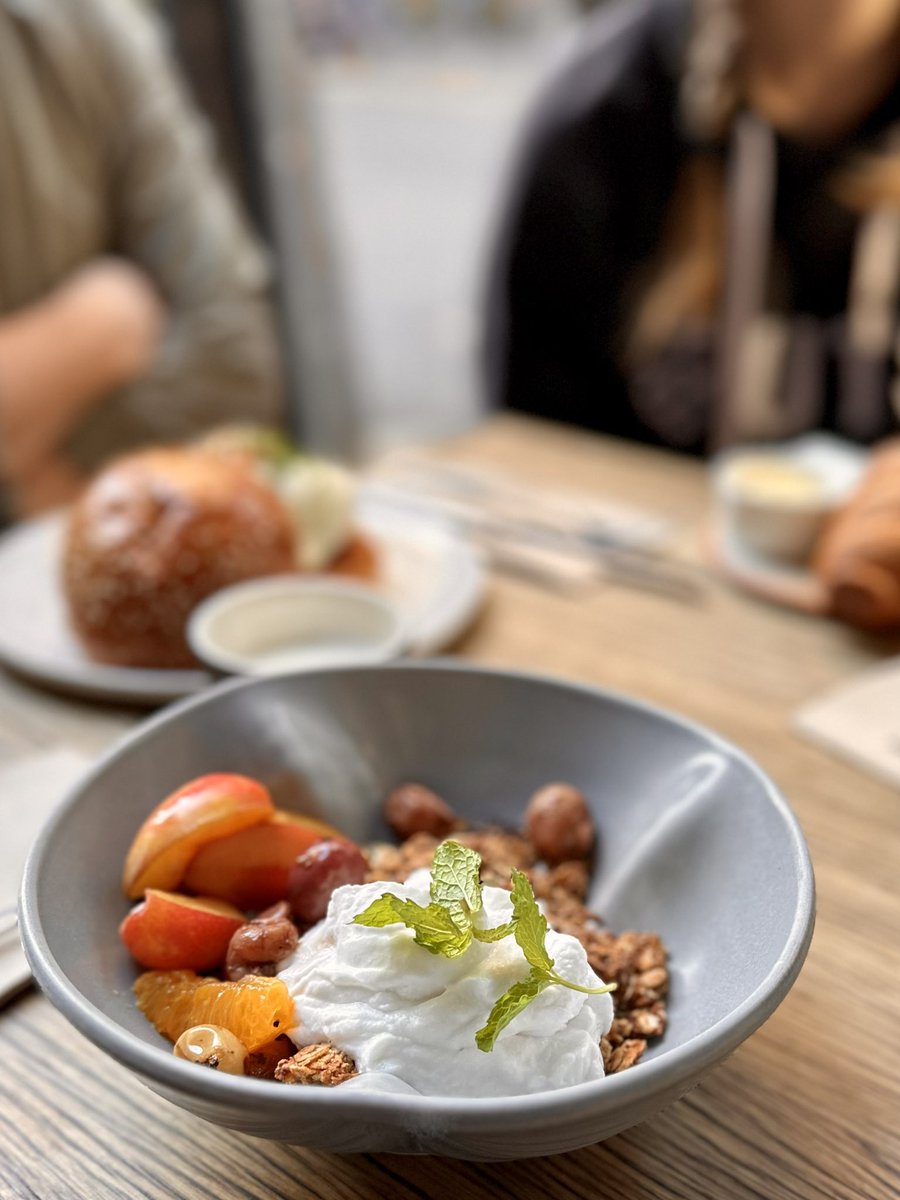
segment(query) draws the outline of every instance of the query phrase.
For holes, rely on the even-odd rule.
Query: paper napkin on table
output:
[[[900,785],[900,658],[894,658],[868,671],[805,705],[795,716],[795,726],[798,732],[894,785]]]
[[[0,926],[0,1005],[28,982],[30,973],[20,946],[14,923],[18,891],[26,857],[31,846],[45,822],[67,792],[88,766],[90,760],[73,750],[61,749],[17,760],[0,768]]]

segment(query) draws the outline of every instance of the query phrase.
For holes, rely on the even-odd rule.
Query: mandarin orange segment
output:
[[[185,1030],[197,1025],[214,1024],[228,1029],[253,1053],[295,1025],[294,1005],[286,986],[281,980],[271,977],[251,976],[232,982],[199,976],[191,970],[146,971],[133,984],[138,1006],[160,1033],[175,1042]]]

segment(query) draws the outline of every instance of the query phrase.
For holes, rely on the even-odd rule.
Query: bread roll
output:
[[[63,583],[73,625],[89,656],[101,662],[125,666],[175,668],[196,665],[185,638],[186,621],[193,608],[210,593],[245,579],[292,571],[295,567],[295,526],[276,494],[244,464],[195,449],[158,448],[120,458],[99,474],[74,508],[64,548]]]
[[[819,541],[813,560],[814,569],[827,585],[833,614],[851,624],[867,630],[884,631],[900,627],[900,440],[891,440],[877,450],[857,491],[850,501],[832,520]]]

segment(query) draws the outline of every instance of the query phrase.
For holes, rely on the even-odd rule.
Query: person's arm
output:
[[[276,421],[281,415],[281,374],[266,262],[216,164],[205,125],[184,92],[155,20],[126,0],[97,0],[77,6],[85,42],[101,76],[107,99],[106,135],[110,142],[110,220],[114,251],[129,258],[154,282],[166,305],[168,321],[150,370],[83,425],[71,443],[71,451],[88,467],[130,444],[186,439],[217,423],[234,419]]]
[[[44,505],[44,497],[60,498],[64,479],[74,484],[75,476],[66,466],[61,448],[76,426],[112,392],[139,377],[151,363],[162,327],[163,311],[160,299],[144,273],[127,262],[106,257],[85,265],[43,299],[0,319],[0,477],[12,492],[14,505],[23,511]]]

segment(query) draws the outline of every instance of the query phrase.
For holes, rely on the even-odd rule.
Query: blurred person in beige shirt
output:
[[[115,452],[150,442],[177,440],[229,419],[277,420],[281,405],[280,366],[269,299],[267,266],[216,164],[206,129],[178,82],[156,19],[134,0],[0,0],[0,482],[7,516],[32,513],[70,499],[88,473]]]

